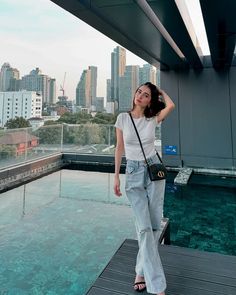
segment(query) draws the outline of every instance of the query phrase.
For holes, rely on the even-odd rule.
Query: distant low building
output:
[[[42,117],[42,96],[34,91],[14,91],[12,92],[0,92],[0,127],[3,127],[8,120],[13,119],[17,117],[23,117],[24,119],[28,119],[32,117]]]
[[[31,125],[33,130],[37,129],[42,126],[44,125],[44,119],[39,117],[31,117],[33,118],[29,118],[28,120],[30,124]]]
[[[23,154],[27,151],[30,150],[35,147],[38,146],[39,142],[39,141],[38,137],[32,135],[25,131],[19,131],[15,132],[7,133],[0,137],[0,147],[5,147],[7,146],[15,148],[15,156],[17,156]]]
[[[49,116],[44,116],[42,117],[44,121],[44,122],[49,121],[56,121],[61,117],[55,112],[51,112],[53,113]]]

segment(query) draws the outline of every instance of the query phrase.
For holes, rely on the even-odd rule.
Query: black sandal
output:
[[[135,288],[133,289],[138,292],[143,292],[146,288],[146,286],[140,289],[140,288],[135,289]],[[135,286],[142,284],[146,284],[145,281],[139,281],[141,282],[137,282],[132,285]]]

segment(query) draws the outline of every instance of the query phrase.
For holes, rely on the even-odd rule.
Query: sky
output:
[[[42,71],[42,73],[56,79],[57,89],[57,95],[60,94],[59,87],[63,82],[64,74],[66,71],[65,94],[71,99],[75,99],[75,90],[83,70],[91,66],[98,66],[98,81],[97,96],[106,96],[106,79],[110,78],[111,66],[111,53],[118,44],[76,17],[61,8],[49,0],[0,0],[0,68],[4,62],[9,62],[12,67],[19,69],[21,77],[29,73],[34,68],[39,67]],[[198,0],[186,0],[192,14],[192,19],[196,22],[199,38],[202,38],[202,26],[195,14],[198,8]],[[126,65],[142,65],[147,63],[126,49]],[[205,54],[209,54],[204,43],[202,49]]]

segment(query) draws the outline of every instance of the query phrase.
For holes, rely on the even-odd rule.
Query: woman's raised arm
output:
[[[159,89],[160,94],[162,97],[164,101],[166,106],[165,107],[165,108],[161,110],[157,116],[157,122],[159,123],[164,120],[171,111],[175,108],[175,104],[174,103],[168,95],[164,90]]]

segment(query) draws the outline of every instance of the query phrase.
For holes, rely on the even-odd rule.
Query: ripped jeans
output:
[[[125,186],[126,194],[131,204],[135,219],[139,248],[135,270],[137,275],[144,276],[148,293],[156,294],[163,292],[166,288],[166,281],[163,269],[158,250],[159,239],[161,227],[161,223],[163,208],[165,188],[165,180],[155,181],[151,181],[148,174],[147,167],[144,161],[128,160],[127,158],[126,173],[126,181]],[[160,162],[159,161],[158,157],[155,155],[148,159],[147,158],[149,164]]]

